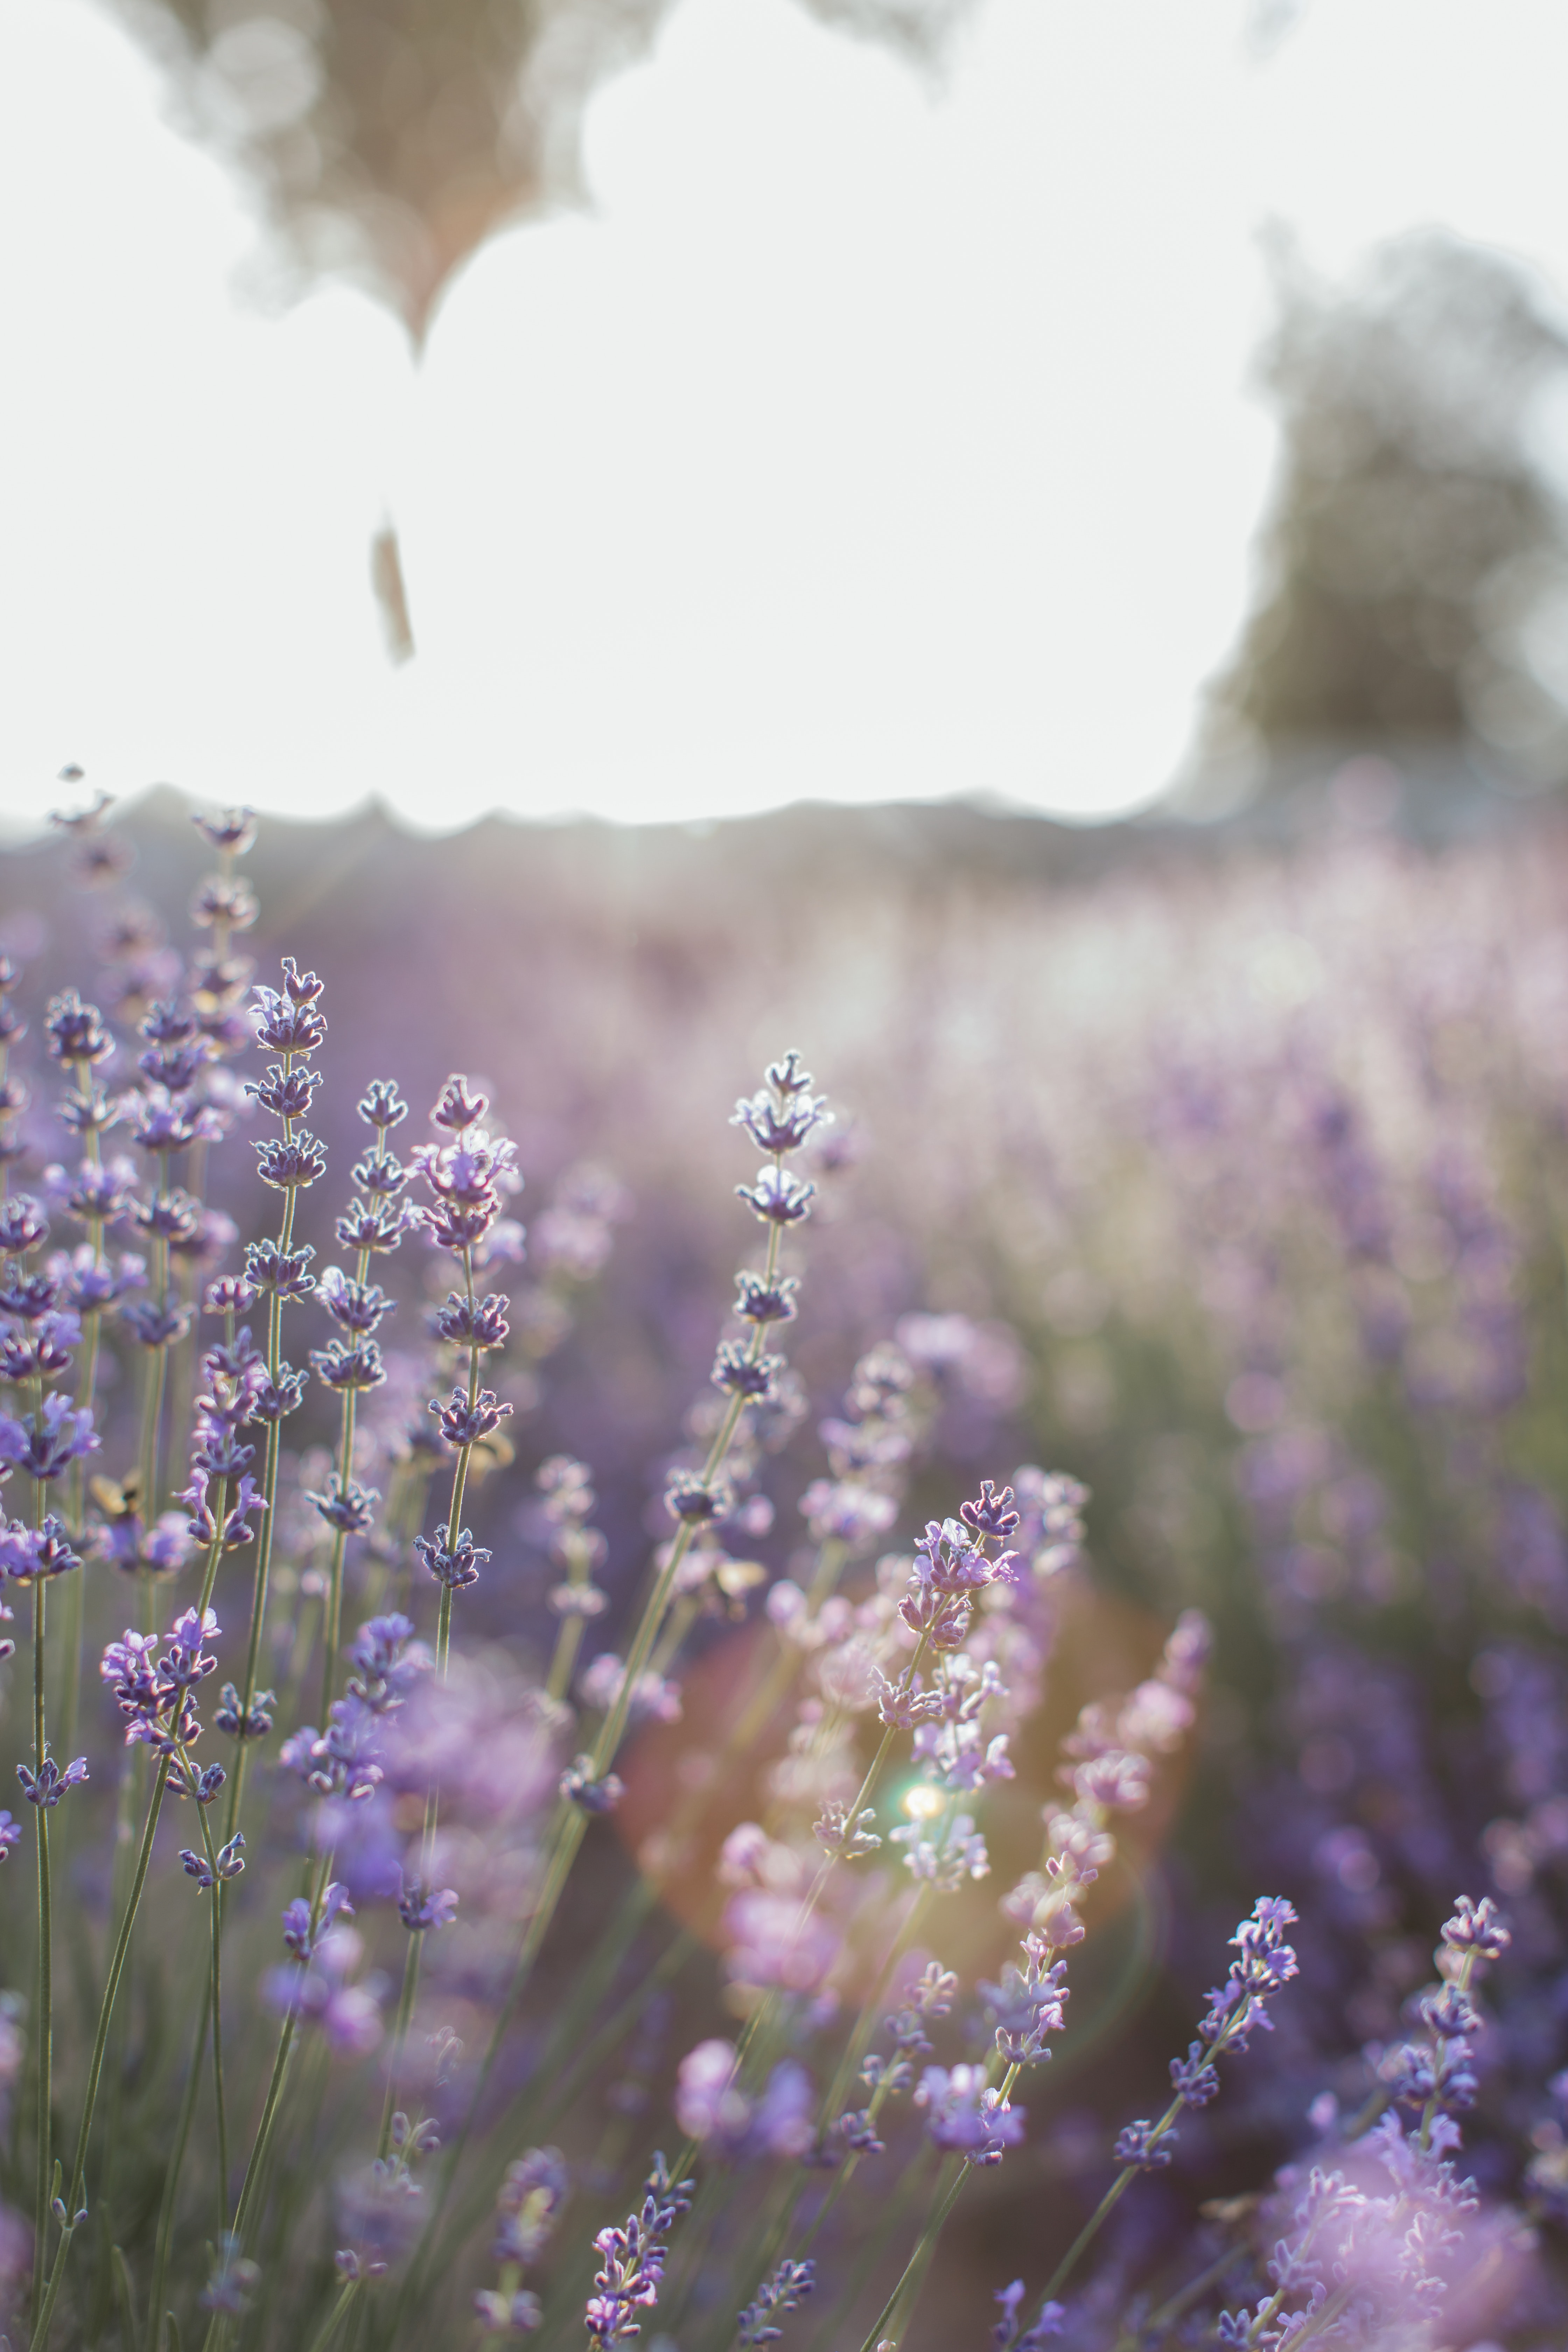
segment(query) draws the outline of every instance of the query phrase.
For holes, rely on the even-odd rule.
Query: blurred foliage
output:
[[[1568,334],[1520,265],[1432,231],[1390,243],[1342,289],[1314,281],[1291,249],[1276,250],[1280,317],[1260,370],[1284,437],[1271,512],[1264,529],[1259,599],[1235,659],[1215,691],[1215,735],[1248,738],[1268,754],[1314,740],[1358,748],[1479,739],[1529,783],[1556,783],[1568,774],[1568,667],[1561,648],[1568,591],[1563,503],[1540,453],[1544,404],[1563,388]]]
[[[164,63],[197,135],[228,153],[259,191],[286,248],[305,278],[331,272],[360,276],[399,311],[417,342],[450,276],[502,224],[582,195],[580,134],[586,104],[604,81],[647,54],[674,0],[115,0],[121,14]],[[970,0],[804,0],[816,17],[920,59],[932,58]]]

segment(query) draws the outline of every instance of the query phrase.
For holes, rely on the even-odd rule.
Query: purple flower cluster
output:
[[[662,2155],[658,2155],[646,2182],[642,2203],[623,2224],[603,2228],[593,2241],[602,2261],[584,2315],[591,2342],[605,2347],[629,2341],[640,2332],[639,2315],[655,2307],[668,2259],[669,2236],[678,2220],[689,2207],[693,2192],[687,2181],[672,2182]]]

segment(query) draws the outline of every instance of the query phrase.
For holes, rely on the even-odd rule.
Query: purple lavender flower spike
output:
[[[1158,2133],[1148,2119],[1141,2119],[1122,2128],[1117,2138],[1113,2151],[1116,2162],[1122,2167],[1136,2167],[1147,2170],[1159,2170],[1172,2162],[1177,2134],[1172,2127]]]
[[[675,2223],[691,2204],[692,2190],[689,2183],[671,2184],[664,2158],[658,2154],[646,2185],[643,2203],[622,2226],[603,2229],[593,2242],[603,2261],[584,2312],[587,2332],[594,2344],[607,2347],[627,2342],[640,2332],[638,2315],[655,2307],[668,2257],[668,2240]]]
[[[9,1811],[0,1810],[0,1864],[7,1858],[11,1847],[19,1842],[22,1834],[20,1824],[15,1821]]]
[[[816,2269],[813,2260],[784,2259],[759,2289],[757,2295],[738,2315],[736,2343],[741,2352],[752,2352],[752,2348],[779,2340],[783,2331],[772,2323],[772,2315],[781,2315],[796,2309],[816,2288]]]

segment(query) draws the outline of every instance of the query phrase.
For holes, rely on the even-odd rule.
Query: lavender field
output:
[[[0,861],[3,1604],[0,1736],[0,2330],[10,2346],[383,2352],[527,2337],[541,2347],[1133,2352],[1191,2345],[1483,2352],[1568,2341],[1568,830],[1543,815],[1424,848],[1348,813],[1294,846],[1091,836],[962,811],[793,814],[706,832],[489,825],[429,843],[371,816],[312,833],[163,797],[81,817]]]

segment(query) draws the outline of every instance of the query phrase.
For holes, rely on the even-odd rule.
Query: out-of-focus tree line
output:
[[[1374,252],[1359,275],[1339,289],[1316,284],[1289,248],[1276,251],[1279,320],[1259,372],[1282,430],[1276,483],[1261,541],[1254,608],[1236,653],[1211,691],[1210,744],[1217,764],[1240,759],[1262,788],[1286,786],[1325,751],[1386,752],[1418,767],[1458,756],[1513,786],[1535,789],[1568,781],[1568,510],[1551,450],[1553,424],[1568,419],[1568,329],[1520,265],[1432,231],[1400,239]]]
[[[1568,323],[1521,264],[1431,231],[1385,246],[1343,285],[1320,284],[1281,241],[1274,254],[1278,313],[1259,375],[1281,431],[1276,479],[1260,541],[1253,609],[1234,655],[1214,683],[1184,799],[1194,814],[1285,797],[1357,753],[1382,753],[1415,780],[1541,790],[1568,782],[1568,505],[1550,452],[1554,415],[1568,456]],[[451,276],[495,229],[581,195],[580,134],[586,103],[608,78],[647,54],[677,0],[114,0],[162,58],[193,131],[226,152],[264,199],[279,254],[304,283],[323,273],[357,276],[397,310],[417,344]],[[974,0],[801,0],[819,19],[921,61],[934,60]],[[395,656],[413,651],[395,537],[386,532],[373,550],[373,576]]]
[[[329,271],[367,279],[399,312],[418,342],[444,286],[496,228],[581,194],[580,133],[585,105],[603,82],[647,54],[675,0],[115,0],[122,15],[162,57],[195,131],[232,155],[264,197],[284,251],[306,278]],[[816,17],[921,60],[934,56],[971,0],[802,0]]]

